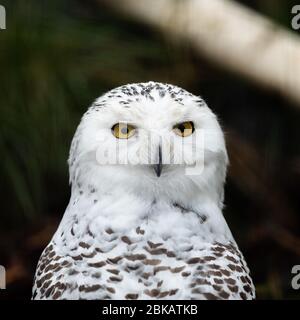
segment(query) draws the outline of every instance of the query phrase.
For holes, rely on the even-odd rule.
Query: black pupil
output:
[[[129,130],[128,127],[124,127],[121,129],[121,133],[125,135],[128,134]]]
[[[182,124],[181,123],[178,127],[179,131],[180,130],[183,134],[185,129],[186,129],[184,125]]]

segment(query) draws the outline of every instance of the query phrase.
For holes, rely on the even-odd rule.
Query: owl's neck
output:
[[[191,212],[212,229],[216,232],[225,232],[227,225],[222,214],[222,201],[223,179],[217,179],[214,170],[206,169],[198,180],[177,173],[157,178],[148,177],[134,168],[130,172],[130,168],[102,167],[88,163],[79,167],[72,181],[72,193],[69,205],[65,214],[65,219],[76,219],[80,221],[96,221],[101,220],[100,226],[109,225],[113,229],[120,228],[134,228],[144,220],[155,216],[161,218],[160,223],[168,224],[164,217],[172,218],[172,212],[177,216],[182,216],[184,220],[190,218],[186,213]]]
[[[121,186],[104,190],[103,188],[99,189],[95,185],[89,184],[80,184],[73,187],[70,202],[62,222],[62,227],[69,229],[73,223],[79,224],[78,230],[86,230],[87,228],[100,231],[109,228],[123,232],[130,230],[134,230],[144,223],[148,223],[159,226],[172,224],[174,227],[183,225],[187,228],[195,228],[195,232],[199,232],[202,234],[211,233],[222,236],[227,235],[230,239],[231,235],[229,230],[219,207],[208,198],[204,196],[199,195],[195,203],[193,194],[188,201],[182,201],[187,197],[180,195],[176,198],[168,197],[166,193],[148,194],[150,193],[134,193]],[[191,219],[199,222],[199,226],[193,226]]]
[[[120,235],[128,235],[136,237],[139,229],[146,233],[139,234],[147,240],[160,239],[171,239],[176,243],[180,243],[183,238],[188,239],[196,235],[200,235],[203,242],[216,241],[234,241],[230,231],[219,208],[213,205],[200,206],[196,207],[185,207],[175,202],[168,202],[162,199],[157,199],[153,201],[125,192],[120,195],[117,191],[99,194],[97,190],[91,188],[85,191],[81,189],[73,190],[70,202],[63,219],[54,237],[55,242],[60,243],[64,237],[69,237],[69,242],[75,244],[85,238],[87,233],[93,235],[97,241],[101,241],[101,237],[110,230]]]

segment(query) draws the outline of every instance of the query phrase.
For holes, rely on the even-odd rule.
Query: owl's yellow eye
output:
[[[175,125],[173,128],[174,133],[178,135],[178,136],[185,137],[189,136],[193,133],[195,129],[194,130],[194,125],[192,121],[189,121],[185,122]]]
[[[135,133],[135,127],[129,124],[123,123],[116,123],[112,128],[112,132],[115,137],[119,139],[128,139],[132,137]]]

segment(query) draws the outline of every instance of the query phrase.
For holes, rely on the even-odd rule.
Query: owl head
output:
[[[73,193],[83,188],[90,188],[97,189],[100,194],[106,193],[129,194],[138,196],[146,201],[162,200],[192,205],[193,202],[214,203],[221,209],[223,201],[223,188],[228,160],[223,133],[215,115],[201,98],[190,93],[176,86],[154,82],[146,82],[121,86],[108,92],[97,99],[83,116],[73,139],[69,157],[70,179]]]

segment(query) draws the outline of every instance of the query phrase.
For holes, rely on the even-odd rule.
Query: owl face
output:
[[[109,184],[113,184],[117,187],[123,184],[137,190],[150,189],[154,190],[167,189],[173,184],[173,189],[179,186],[185,190],[189,190],[195,185],[214,175],[215,171],[226,170],[227,158],[223,134],[215,116],[202,99],[178,87],[162,83],[148,82],[150,83],[132,84],[117,88],[107,93],[96,100],[83,117],[73,141],[69,161],[70,166],[71,180],[84,179],[84,175],[90,175],[89,180],[98,177],[99,181],[109,180]],[[224,181],[225,171],[221,175]]]

